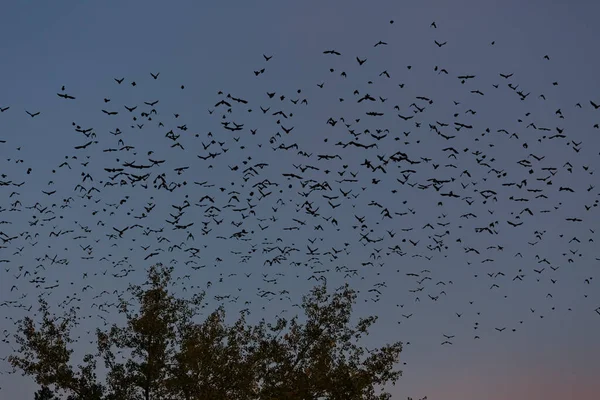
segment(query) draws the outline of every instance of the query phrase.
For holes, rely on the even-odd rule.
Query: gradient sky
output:
[[[142,2],[15,2],[3,5],[0,21],[1,53],[0,108],[11,106],[0,119],[0,174],[23,187],[0,186],[0,221],[0,231],[13,236],[25,231],[41,233],[34,247],[22,237],[0,247],[0,258],[11,260],[0,265],[0,303],[17,300],[28,308],[41,290],[17,275],[28,270],[46,278],[46,284],[61,283],[48,297],[56,306],[76,292],[84,316],[102,290],[125,289],[128,282],[142,283],[148,263],[178,259],[176,276],[192,275],[191,284],[205,288],[207,279],[214,284],[207,292],[214,307],[214,295],[240,295],[239,303],[227,305],[232,317],[251,298],[253,316],[271,316],[292,306],[316,281],[306,281],[316,270],[331,268],[326,275],[331,289],[345,281],[332,267],[344,265],[361,273],[347,281],[360,292],[355,315],[376,314],[380,317],[364,344],[372,347],[398,340],[409,343],[401,354],[403,375],[391,391],[396,399],[427,396],[429,400],[592,399],[599,392],[600,316],[593,310],[600,306],[598,207],[584,210],[598,199],[598,188],[586,190],[597,181],[598,160],[600,111],[591,108],[590,99],[600,104],[599,58],[597,48],[599,5],[593,2],[493,1],[297,1],[166,2],[151,0]],[[130,231],[118,242],[107,237],[113,228],[138,223],[155,228],[163,226],[172,246],[188,236],[163,222],[187,194],[192,204],[206,194],[228,201],[219,186],[247,194],[254,177],[240,190],[240,173],[229,169],[247,158],[271,164],[259,177],[280,183],[282,205],[272,228],[261,232],[256,219],[248,218],[243,227],[256,231],[250,242],[217,239],[218,235],[230,236],[234,227],[211,223],[212,233],[202,236],[200,221],[209,220],[199,207],[190,207],[180,222],[194,222],[195,246],[201,248],[203,269],[196,271],[182,263],[190,253],[170,252],[152,236]],[[333,215],[339,222],[339,230],[322,220],[325,231],[275,231],[274,226],[293,226],[292,218],[310,219],[309,215],[296,213],[299,187],[289,190],[281,172],[300,172],[290,164],[326,165],[315,155],[343,153],[343,162],[328,161],[332,174],[313,173],[313,180],[334,182],[343,163],[358,174],[359,184],[345,187],[361,195],[334,210],[317,197],[323,215]],[[420,164],[418,181],[456,177],[451,189],[458,193],[461,170],[469,169],[481,189],[496,190],[498,201],[482,205],[482,197],[468,189],[476,201],[470,208],[465,201],[398,184],[399,172],[391,165],[386,175],[368,172],[360,163],[400,151],[441,161],[439,170]],[[172,193],[142,188],[100,188],[106,169],[119,166],[114,160],[144,162],[146,151],[153,150],[169,180],[189,182]],[[306,238],[322,237],[315,245],[324,251],[349,245],[335,262],[321,254],[322,267],[263,266],[266,255],[258,251],[243,265],[232,251],[247,251],[251,242],[260,250],[279,237],[302,252],[289,258],[306,263]],[[360,130],[390,129],[390,136],[375,150],[341,149],[333,144],[352,139],[340,122],[335,129],[326,123],[329,117],[361,118]],[[527,204],[535,213],[516,229],[505,223],[526,206],[508,199],[526,193],[500,184],[528,179],[528,188],[542,188],[549,198]],[[268,138],[280,130],[258,105],[295,114],[280,124],[295,129],[273,145],[297,143],[301,149],[315,154],[310,160],[296,155],[296,151],[271,151]],[[11,366],[0,360],[0,398],[32,398],[37,386],[28,378],[7,374]],[[252,113],[236,104],[230,118],[246,128],[233,134],[220,127],[220,110],[209,116],[220,91],[248,100]],[[508,176],[501,179],[475,163],[474,157],[450,161],[442,147],[483,151]],[[129,129],[131,115],[123,107],[155,100],[159,114],[142,129]],[[402,115],[411,115],[415,95],[433,98],[420,129],[396,117],[392,105],[398,104]],[[24,208],[37,202],[57,205],[55,213],[64,217],[35,228],[26,223],[40,212]],[[212,162],[197,159],[210,131],[231,150]],[[99,204],[77,198],[74,191],[83,170],[93,175]],[[386,235],[384,243],[362,246],[353,214],[366,217],[374,236]],[[353,90],[389,99],[371,106],[387,113],[375,121],[364,114],[369,108],[357,103]],[[405,256],[384,256],[382,267],[363,267],[374,248],[387,248],[399,243]],[[1,307],[0,331],[14,329],[13,321],[27,314],[22,307]],[[117,138],[107,132],[120,127],[125,144],[136,146],[138,156],[101,151],[117,145]],[[536,141],[545,133],[524,127],[531,121],[539,127],[563,127],[567,139]],[[73,130],[71,122],[95,130],[99,143],[80,151],[72,148],[89,140]],[[288,289],[294,302],[260,299],[256,289]],[[432,271],[418,304],[410,290],[420,286],[405,273]],[[185,151],[173,147],[163,133],[184,123],[190,129],[182,134]],[[399,213],[415,208],[416,214],[384,221],[373,200]],[[452,124],[445,133],[459,137],[447,142],[427,129],[435,120]],[[444,252],[430,251],[431,235],[450,229]],[[535,175],[515,163],[530,153],[547,157],[540,163],[530,157]],[[140,221],[125,214],[138,215],[153,195],[157,211]],[[119,272],[125,256],[133,272],[121,280],[98,272]],[[498,236],[475,234],[474,229],[498,220]],[[535,180],[549,174],[540,168],[558,167],[552,187]],[[148,262],[140,245],[166,249]],[[376,304],[368,290],[378,283],[388,284]],[[450,226],[429,232],[421,227],[441,221],[442,212]],[[88,238],[74,242],[80,223],[93,229]],[[531,95],[523,102],[506,84],[517,84]],[[263,200],[256,213],[268,218],[276,193],[273,202]],[[453,120],[473,124],[473,131],[453,131]],[[66,101],[55,96],[63,84],[76,101]],[[83,333],[99,324],[93,311],[93,322],[84,321],[78,329]],[[94,260],[82,260],[84,245],[92,243]],[[131,197],[119,210],[101,204],[117,202],[127,194]],[[52,265],[46,256],[69,259],[69,265]],[[462,86],[456,75],[473,74],[477,77]],[[228,211],[218,216],[227,222],[242,219]],[[439,295],[441,280],[447,295],[434,302],[427,295]],[[74,154],[71,171],[57,166]],[[262,272],[278,280],[276,287],[263,282]],[[0,357],[10,354],[10,344],[0,342]],[[8,212],[16,198],[22,202],[21,212]],[[48,238],[50,231],[74,230],[71,234]],[[77,352],[96,351],[84,342],[76,346]],[[454,335],[453,346],[441,346],[445,335]],[[307,107],[289,103],[288,99],[308,99]],[[58,209],[68,196],[75,197],[70,208]],[[193,181],[210,181],[217,186],[203,189]],[[101,108],[120,111],[114,118],[102,114]],[[467,220],[458,217],[470,211],[482,218]],[[340,57],[322,55],[328,48],[340,51]],[[410,130],[410,137],[395,142],[390,139]],[[522,282],[512,280],[520,268],[525,276]],[[577,225],[564,219],[576,216],[585,220]],[[584,142],[577,154],[569,141]],[[503,252],[485,249],[493,244],[505,247]],[[436,65],[449,71],[447,76],[433,71]],[[465,253],[464,247],[478,248],[481,254]],[[173,168],[191,166],[179,177]],[[516,141],[497,129],[520,135]],[[456,170],[443,167],[452,161],[460,165]],[[24,109],[42,114],[30,119]],[[557,271],[537,261],[546,258]],[[468,91],[478,89],[486,94],[480,97]],[[398,232],[392,240],[383,229]],[[385,70],[392,76],[388,80],[378,75]],[[58,190],[51,198],[41,190]],[[576,193],[557,190],[570,185]],[[389,46],[372,47],[379,39]],[[375,141],[363,134],[362,144]],[[264,92],[278,92],[271,101]],[[369,59],[359,67],[356,57]],[[498,75],[515,73],[509,81]],[[251,71],[266,69],[258,78]],[[502,270],[506,277],[489,277]],[[126,77],[121,86],[112,79]],[[448,43],[439,49],[434,40]],[[274,55],[267,63],[261,54]],[[572,174],[563,166],[572,163]],[[249,280],[241,273],[254,272]],[[471,107],[477,115],[464,114]]]

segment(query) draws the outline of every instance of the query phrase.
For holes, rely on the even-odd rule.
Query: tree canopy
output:
[[[147,287],[130,285],[128,290],[138,302],[137,308],[121,297],[117,308],[127,321],[124,326],[113,325],[107,330],[96,329],[97,354],[85,354],[82,363],[74,367],[71,358],[73,351],[69,345],[74,342],[70,332],[76,324],[76,310],[72,309],[60,317],[51,313],[48,303],[40,297],[41,322],[37,324],[29,316],[20,321],[15,336],[20,348],[8,358],[14,370],[33,377],[42,388],[36,393],[36,399],[49,400],[58,392],[68,395],[70,400],[192,400],[211,399],[267,400],[276,399],[346,400],[383,400],[392,397],[388,392],[376,393],[377,386],[396,383],[402,371],[393,370],[402,349],[401,341],[372,351],[358,345],[358,341],[376,321],[376,317],[360,318],[356,326],[350,326],[352,307],[356,300],[356,294],[347,284],[328,294],[326,284],[315,287],[303,297],[302,306],[307,320],[301,324],[296,317],[289,319],[278,317],[271,323],[264,320],[253,326],[246,322],[247,310],[241,312],[236,322],[230,326],[225,323],[225,311],[221,305],[201,323],[195,321],[204,298],[204,292],[195,295],[190,299],[178,298],[169,290],[173,268],[158,264],[149,267]],[[103,362],[106,371],[104,380],[99,379],[96,368],[99,361]]]

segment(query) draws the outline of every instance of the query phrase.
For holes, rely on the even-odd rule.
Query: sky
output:
[[[365,344],[371,347],[400,340],[405,344],[399,365],[404,374],[390,390],[394,399],[471,400],[592,398],[599,391],[600,307],[598,186],[600,108],[600,81],[596,76],[600,62],[595,42],[600,33],[594,18],[600,11],[595,2],[491,1],[397,1],[206,2],[11,2],[0,15],[1,52],[0,111],[0,148],[0,208],[0,295],[2,336],[14,332],[14,321],[35,312],[37,296],[43,291],[58,313],[70,299],[87,317],[77,329],[80,335],[102,323],[91,304],[114,301],[113,292],[144,281],[146,268],[155,261],[175,265],[179,288],[206,289],[213,310],[221,302],[213,296],[239,296],[237,302],[224,301],[230,316],[248,306],[254,318],[293,315],[301,296],[318,282],[310,277],[325,275],[332,290],[347,281],[359,294],[354,315],[379,315]],[[31,379],[10,373],[10,365],[0,360],[0,398],[32,398],[37,386]],[[136,175],[150,174],[147,190],[140,183],[109,186],[114,167]],[[191,204],[177,222],[191,227],[176,230],[169,223],[186,200]],[[298,248],[271,266],[274,246]],[[163,172],[166,184],[182,184],[171,192],[151,183]],[[148,164],[148,158],[166,161],[144,171],[122,165]],[[74,348],[79,356],[96,349],[83,338]],[[0,359],[12,352],[10,342],[0,342]],[[241,131],[225,130],[222,121],[241,124]],[[389,159],[399,151],[416,164]],[[289,290],[289,297],[259,294]],[[120,321],[112,310],[104,316],[109,322]],[[342,159],[318,160],[318,155],[339,155]],[[135,225],[120,237],[114,229]],[[367,149],[347,144],[351,142],[376,145]],[[67,93],[76,99],[61,99],[56,93]],[[230,237],[244,228],[247,235]],[[461,83],[460,75],[475,75]]]

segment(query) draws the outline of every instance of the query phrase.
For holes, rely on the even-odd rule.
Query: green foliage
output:
[[[87,354],[76,371],[71,365],[70,332],[75,320],[74,309],[60,317],[52,316],[44,299],[39,299],[42,321],[38,328],[30,318],[20,321],[16,339],[21,348],[8,358],[13,367],[32,377],[43,387],[35,396],[41,400],[55,400],[47,384],[68,394],[70,399],[103,400],[199,400],[208,399],[269,400],[273,399],[384,400],[392,397],[387,393],[376,394],[376,386],[398,381],[402,372],[392,370],[402,349],[400,342],[369,351],[356,343],[376,321],[376,317],[361,318],[355,327],[349,327],[352,308],[357,295],[346,285],[328,295],[325,285],[314,287],[309,295],[303,297],[302,307],[306,315],[306,322],[300,325],[296,316],[289,320],[279,317],[273,325],[263,320],[253,327],[246,323],[246,312],[242,312],[234,324],[226,326],[224,308],[218,308],[201,323],[194,322],[204,298],[204,292],[189,299],[176,298],[169,291],[172,269],[158,264],[148,269],[148,288],[130,285],[129,291],[140,305],[136,314],[129,303],[121,298],[118,309],[126,316],[127,324],[121,327],[115,324],[106,331],[96,330],[98,354]],[[99,382],[95,372],[97,360],[102,360],[108,371],[104,382]]]

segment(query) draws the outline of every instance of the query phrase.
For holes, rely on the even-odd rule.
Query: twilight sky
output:
[[[347,281],[360,293],[354,314],[380,316],[364,344],[375,347],[401,339],[406,345],[401,355],[402,378],[390,390],[395,399],[474,400],[593,398],[599,391],[600,283],[598,194],[600,113],[589,101],[600,104],[597,5],[591,2],[502,1],[392,1],[214,2],[149,0],[142,2],[15,2],[3,5],[1,16],[0,111],[0,150],[0,278],[0,330],[4,339],[42,291],[57,309],[77,304],[84,315],[76,355],[96,350],[84,340],[85,332],[103,323],[92,304],[113,301],[112,292],[143,281],[149,264],[174,260],[180,286],[206,288],[212,311],[223,295],[231,316],[247,306],[254,317],[295,314],[293,304],[317,282],[309,277],[325,275],[332,290]],[[28,378],[9,374],[10,365],[0,360],[0,398],[31,399],[37,386]],[[149,174],[147,189],[123,176],[114,178],[113,167],[135,175]],[[169,224],[186,200],[190,203],[176,225],[195,225],[179,230]],[[276,246],[297,248],[268,265],[279,253],[263,251]],[[166,161],[147,169],[134,169],[122,163],[148,164],[150,159]],[[10,343],[0,342],[0,358],[11,353]],[[225,130],[222,121],[239,124],[242,130]],[[377,146],[366,150],[347,143],[352,142]],[[337,155],[342,159],[318,160],[319,155]],[[136,224],[120,237],[115,230]],[[60,99],[55,93],[67,93],[77,99]],[[475,75],[461,85],[460,75]],[[185,182],[171,192],[163,187]],[[248,100],[245,105],[225,96]],[[322,54],[334,49],[342,55]],[[291,172],[303,179],[284,177]]]

